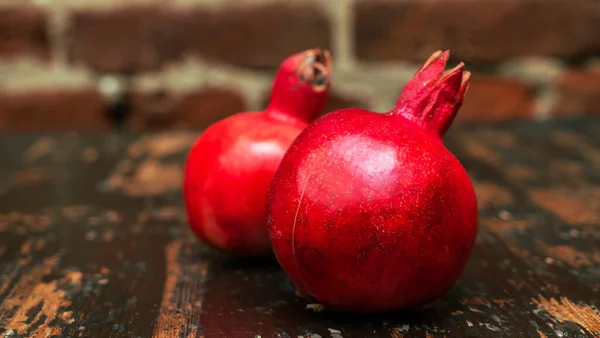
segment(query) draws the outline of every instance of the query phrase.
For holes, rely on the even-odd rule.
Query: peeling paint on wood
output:
[[[167,275],[164,286],[163,296],[160,309],[160,314],[157,320],[155,331],[155,336],[168,337],[179,337],[185,328],[185,319],[182,313],[178,312],[175,292],[177,280],[182,273],[179,265],[177,261],[177,256],[181,248],[181,242],[173,242],[167,246],[165,250]]]
[[[89,147],[85,149],[82,155],[82,158],[84,162],[88,163],[92,163],[98,160],[99,155],[98,151],[94,148],[93,147]]]
[[[524,220],[503,220],[499,218],[489,217],[480,217],[480,224],[487,229],[499,235],[506,235],[507,233],[514,232],[522,233],[529,229],[533,227],[532,221]]]
[[[600,167],[600,150],[590,145],[586,142],[582,136],[572,132],[563,130],[554,133],[554,138],[556,142],[562,145],[582,154],[591,162],[597,167]]]
[[[33,168],[13,173],[12,173],[11,177],[11,181],[17,185],[26,184],[36,183],[37,182],[45,179],[49,179],[53,177],[54,173],[51,169],[45,168]]]
[[[505,169],[509,176],[515,179],[520,180],[525,180],[535,178],[536,174],[534,170],[526,166],[518,164],[510,164],[505,167]]]
[[[600,335],[600,313],[597,309],[587,305],[579,305],[572,302],[567,297],[560,297],[560,301],[553,298],[547,299],[541,296],[537,299],[533,299],[532,302],[537,305],[538,309],[546,311],[554,322],[571,322],[581,326],[583,328],[590,334],[594,336]]]
[[[579,224],[583,223],[592,225],[600,223],[600,189],[596,187],[589,187],[584,190],[573,190],[564,188],[554,189],[542,189],[532,190],[530,194],[534,202],[551,212],[557,215],[566,222],[575,224]]]
[[[148,137],[143,140],[145,144],[148,152],[152,157],[162,157],[183,152],[187,152],[193,143],[199,135],[199,133],[187,132],[168,132]]]
[[[23,334],[27,333],[36,337],[45,331],[50,319],[55,318],[59,309],[70,304],[64,291],[59,289],[57,285],[59,281],[43,282],[42,278],[50,273],[50,272],[57,264],[59,256],[53,256],[43,260],[40,264],[33,267],[28,273],[24,273],[14,284],[6,298],[0,305],[0,323],[4,323],[4,332],[10,331],[16,333]],[[33,324],[38,322],[41,319],[43,321],[41,325],[33,329],[33,332],[29,333]],[[21,248],[26,255],[29,250],[26,246]]]
[[[470,136],[466,135],[460,135],[459,139],[467,152],[471,155],[483,161],[495,164],[499,164],[500,160],[500,155],[491,148],[480,142],[476,139]]]
[[[491,307],[491,304],[489,300],[485,298],[481,297],[474,297],[470,298],[464,299],[461,301],[461,304],[470,305],[479,305],[489,307]]]
[[[179,256],[183,254],[182,251],[183,247],[182,242],[177,241],[168,244],[165,250],[166,262],[166,279],[164,284],[163,293],[160,309],[160,313],[155,324],[154,337],[174,338],[183,337],[194,337],[198,336],[200,327],[197,325],[189,325],[188,321],[188,317],[194,314],[198,317],[202,306],[202,301],[197,299],[192,299],[190,294],[191,290],[181,289],[180,287],[186,285],[198,285],[202,287],[206,277],[207,271],[207,267],[206,263],[200,263],[190,268],[195,272],[189,275],[189,268],[182,267]],[[190,278],[199,278],[190,284]]]
[[[164,163],[163,158],[178,154],[183,158],[196,138],[196,134],[189,132],[169,132],[156,135],[142,137],[139,141],[132,142],[127,151],[129,158],[123,159],[117,166],[112,174],[107,180],[105,186],[108,191],[119,191],[132,196],[151,196],[178,190],[181,186],[183,175],[183,160],[172,163]]]
[[[0,232],[11,232],[21,234],[36,232],[43,232],[48,230],[53,219],[54,213],[52,212],[46,212],[42,214],[26,214],[14,211],[7,214],[0,214]]]
[[[513,198],[510,192],[505,188],[501,186],[491,183],[487,182],[481,182],[475,181],[474,186],[478,202],[478,207],[484,209],[490,207],[503,207],[508,205],[513,202]]]
[[[562,261],[570,265],[575,268],[579,268],[585,265],[589,265],[593,263],[600,263],[600,252],[596,252],[589,254],[584,253],[577,250],[573,247],[568,245],[549,245],[541,241],[536,241],[537,245],[554,258]]]
[[[505,148],[513,148],[518,147],[519,140],[517,136],[509,132],[505,131],[489,129],[484,129],[479,132],[477,136],[482,138],[488,143]]]
[[[23,154],[23,159],[27,162],[33,162],[43,157],[51,154],[54,149],[55,151],[56,145],[56,141],[50,137],[41,137],[34,142]]]
[[[163,164],[157,160],[149,159],[140,163],[133,168],[133,172],[129,175],[125,175],[119,172],[109,178],[106,186],[109,191],[120,191],[132,196],[150,196],[177,190],[182,183],[183,173],[183,166],[180,164]]]

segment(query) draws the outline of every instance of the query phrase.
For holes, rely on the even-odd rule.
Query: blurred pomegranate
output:
[[[263,112],[243,112],[218,121],[203,132],[190,150],[185,167],[183,190],[189,225],[195,234],[204,242],[212,246],[239,256],[260,256],[272,252],[265,220],[265,203],[268,186],[284,154],[294,139],[323,108],[329,95],[331,63],[329,52],[316,49],[311,49],[290,57],[283,62],[275,77],[268,106]]]

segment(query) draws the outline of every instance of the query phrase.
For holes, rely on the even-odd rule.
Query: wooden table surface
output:
[[[178,131],[147,135],[106,134],[0,135],[0,333],[13,337],[334,337],[584,337],[600,335],[600,315],[596,308],[600,298],[600,121],[588,119],[545,123],[522,122],[490,127],[452,127],[445,142],[469,171],[478,192],[481,225],[476,247],[460,280],[442,299],[419,310],[373,316],[346,315],[324,310],[295,297],[293,288],[275,262],[243,262],[205,248],[187,231],[180,186],[183,161],[196,132]]]

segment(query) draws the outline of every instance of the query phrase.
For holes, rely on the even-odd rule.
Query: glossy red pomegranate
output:
[[[458,279],[471,253],[478,227],[478,211],[474,188],[463,166],[445,147],[443,137],[461,105],[470,74],[463,71],[463,63],[444,73],[450,52],[435,52],[403,90],[395,107],[389,113],[381,114],[359,109],[345,109],[330,113],[318,119],[302,132],[285,155],[270,186],[267,205],[267,216],[274,252],[280,264],[301,293],[335,309],[356,312],[377,312],[403,309],[429,303],[444,294]]]
[[[207,128],[199,137],[191,149],[185,166],[183,190],[189,224],[194,233],[205,243],[236,255],[247,257],[260,256],[272,252],[265,220],[265,202],[268,186],[285,152],[291,143],[315,116],[321,112],[328,98],[331,66],[329,52],[313,49],[291,56],[283,62],[274,80],[269,104],[264,111],[240,113],[221,120]]]

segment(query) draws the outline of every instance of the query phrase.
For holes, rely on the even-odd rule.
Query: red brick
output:
[[[580,115],[600,115],[600,69],[592,70],[570,70],[565,72],[559,81],[556,91],[556,104],[551,111],[553,115],[561,116],[573,114]]]
[[[183,50],[182,38],[191,33],[185,31],[176,21],[176,16],[174,12],[166,8],[159,6],[157,7],[126,7],[113,10],[81,10],[73,13],[71,28],[68,38],[70,59],[75,62],[82,62],[100,72],[129,73],[156,69],[166,62],[175,60],[182,56]]]
[[[372,61],[401,59],[422,61],[437,49],[451,49],[453,56],[466,61],[497,61],[512,57],[535,55],[550,55],[568,57],[600,52],[600,8],[596,0],[498,0],[490,1],[468,0],[445,0],[435,1],[412,0],[400,1],[362,0],[355,5],[355,39],[357,54],[360,59]]]
[[[472,78],[462,106],[456,118],[456,122],[468,122],[481,121],[494,122],[522,118],[530,118],[533,112],[535,97],[533,89],[518,81],[499,77],[474,75]]]
[[[46,13],[42,9],[32,6],[24,6],[0,8],[0,58],[13,58],[25,54],[33,55],[42,59],[48,59],[50,56],[50,50],[51,46],[47,30],[48,20]]]
[[[285,58],[302,50],[315,47],[328,48],[330,44],[330,26],[325,14],[307,4],[268,3],[253,5],[241,5],[221,7],[198,7],[192,10],[175,10],[164,6],[128,7],[107,11],[90,10],[74,12],[69,41],[69,50],[72,61],[82,62],[99,71],[110,72],[136,72],[158,68],[167,62],[176,60],[186,53],[194,53],[208,60],[251,67],[277,67]]]
[[[216,8],[211,10],[198,8],[187,16],[186,23],[188,27],[185,32],[193,32],[186,35],[186,39],[191,46],[191,50],[207,59],[214,61],[235,64],[241,66],[262,68],[267,67],[275,68],[288,56],[309,48],[330,48],[331,42],[331,30],[329,21],[323,12],[309,4],[276,2],[256,5],[225,7]]]
[[[80,131],[108,130],[112,126],[105,110],[102,96],[93,89],[72,90],[68,89],[53,89],[51,90],[36,90],[11,93],[5,92],[0,92],[0,130],[9,131],[53,131],[57,130]]]
[[[130,128],[134,130],[149,130],[178,127],[204,128],[225,117],[246,110],[245,101],[239,93],[227,89],[215,88],[207,88],[200,91],[180,96],[174,95],[164,92],[150,94],[142,93],[133,94],[131,112],[127,122]]]

